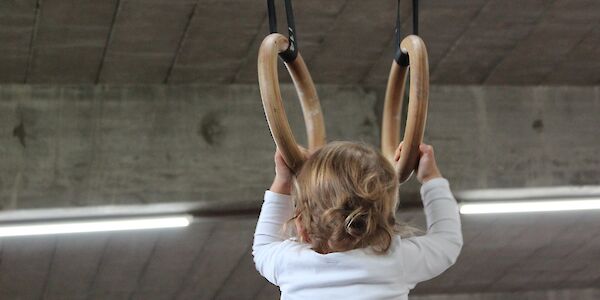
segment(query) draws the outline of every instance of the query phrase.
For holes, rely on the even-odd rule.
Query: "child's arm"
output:
[[[285,164],[279,152],[275,154],[276,171],[276,175],[270,190],[265,192],[264,200],[254,235],[253,253],[255,265],[260,274],[272,283],[277,284],[276,279],[276,268],[279,264],[278,262],[280,250],[278,246],[285,238],[282,230],[283,224],[291,218],[293,209],[290,195],[292,182],[292,174]]]
[[[412,287],[419,282],[427,280],[437,276],[455,263],[463,244],[458,206],[450,190],[448,181],[442,178],[435,161],[432,147],[427,145],[420,145],[421,155],[417,172],[417,179],[422,183],[421,192],[427,223],[427,234],[423,236],[410,238],[402,240],[402,251],[406,280]]]

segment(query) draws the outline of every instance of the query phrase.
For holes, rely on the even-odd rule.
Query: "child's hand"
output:
[[[276,175],[272,185],[270,189],[273,192],[283,194],[290,194],[293,180],[294,173],[287,165],[279,149],[277,149],[274,158],[276,168],[275,171]],[[308,152],[305,148],[301,147],[299,148],[306,159],[308,156]]]
[[[420,156],[416,172],[418,181],[423,184],[428,181],[435,178],[442,177],[435,160],[433,146],[425,144],[421,144],[419,147],[420,152]],[[395,153],[395,161],[399,160],[402,147],[402,143],[401,142]]]
[[[274,159],[275,163],[275,174],[276,172],[275,178],[280,180],[283,181],[290,181],[292,180],[293,172],[287,165],[285,161],[281,152],[280,152],[278,148],[275,153]]]

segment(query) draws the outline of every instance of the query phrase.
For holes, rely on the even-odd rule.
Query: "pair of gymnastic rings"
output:
[[[266,117],[272,136],[286,163],[293,170],[297,172],[304,162],[304,158],[291,130],[282,102],[277,69],[278,55],[282,58],[295,86],[301,105],[307,132],[309,152],[315,151],[326,144],[326,137],[323,116],[314,83],[304,61],[297,48],[294,24],[290,0],[285,0],[287,15],[289,38],[277,33],[273,0],[268,0],[270,26],[271,34],[264,39],[259,49],[258,62],[258,75],[261,97]],[[410,69],[410,83],[409,100],[402,152],[396,168],[400,183],[406,181],[417,166],[419,155],[419,147],[423,138],[427,113],[429,86],[428,58],[426,48],[422,39],[415,35],[409,35],[401,41],[389,75],[384,104],[381,138],[382,153],[390,162],[394,162],[395,151],[400,142],[400,122],[402,115],[402,105],[407,74]]]

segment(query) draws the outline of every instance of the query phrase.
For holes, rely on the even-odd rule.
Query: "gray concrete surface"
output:
[[[116,0],[104,1],[82,0],[14,0],[0,2],[0,83],[111,84],[169,83],[180,84],[205,84],[256,83],[256,51],[267,32],[265,1],[229,0],[225,1],[167,0]],[[451,1],[421,1],[420,32],[428,47],[433,84],[496,84],[595,85],[600,84],[600,24],[597,17],[600,13],[600,2],[593,0],[455,0]],[[299,46],[316,81],[331,84],[385,84],[392,59],[396,1],[380,1],[376,4],[359,0],[305,0],[294,2]],[[402,6],[404,35],[412,32],[409,0]],[[280,16],[280,29],[285,23]]]
[[[255,85],[207,86],[5,86],[0,88],[0,129],[0,199],[3,209],[201,201],[223,209],[256,209],[263,191],[268,185],[273,173],[272,156],[274,149],[263,114],[258,89]],[[431,90],[429,115],[425,141],[435,146],[442,171],[451,181],[455,190],[489,188],[600,184],[599,133],[600,89],[596,87],[480,87],[434,86]],[[319,88],[329,139],[361,140],[377,145],[382,89],[324,85]],[[304,129],[292,86],[283,86],[288,113],[299,140],[304,140]],[[413,180],[402,187],[402,200],[418,204],[418,184]]]
[[[0,144],[1,202],[4,209],[117,204],[135,204],[165,202],[207,201],[219,206],[241,209],[248,205],[255,207],[272,177],[274,169],[272,163],[274,148],[263,113],[258,88],[254,86],[219,87],[215,86],[183,87],[148,86],[124,87],[89,86],[83,87],[10,86],[0,88],[0,110],[2,131]],[[327,129],[330,139],[355,139],[376,143],[378,130],[373,109],[376,102],[375,95],[358,88],[333,86],[320,88],[323,109],[328,119]],[[302,117],[293,87],[287,86],[283,88],[290,119],[299,141],[305,140]]]
[[[277,299],[278,290],[258,276],[251,262],[250,245],[260,199],[273,174],[273,145],[261,108],[256,75],[257,50],[268,28],[264,2],[237,0],[218,1],[176,0],[11,0],[0,4],[0,216],[27,216],[26,208],[69,214],[62,207],[76,208],[130,204],[129,209],[162,202],[153,209],[192,207],[207,214],[240,212],[234,216],[204,219],[181,231],[150,231],[1,239],[0,244],[0,299]],[[452,1],[421,1],[421,34],[428,47],[432,87],[426,141],[434,145],[443,174],[450,179],[454,190],[600,184],[600,45],[599,0],[456,0]],[[596,211],[557,214],[462,216],[465,246],[456,265],[436,279],[420,284],[414,292],[414,300],[495,299],[599,299],[600,225]],[[383,93],[391,62],[395,1],[373,2],[355,0],[304,0],[294,2],[300,49],[319,88],[330,139],[352,139],[377,145]],[[401,220],[423,225],[423,215],[418,210],[418,185],[413,178],[401,188]],[[291,123],[300,141],[305,140],[301,116],[291,85],[282,86]],[[402,1],[403,33],[410,32],[410,1]],[[290,81],[281,66],[281,82]],[[284,24],[280,9],[280,29]]]

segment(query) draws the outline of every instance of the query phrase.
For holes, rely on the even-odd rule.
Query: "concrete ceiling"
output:
[[[0,245],[0,299],[142,299],[146,300],[173,299],[278,299],[278,289],[268,283],[255,271],[250,252],[255,216],[202,219],[186,229],[56,236],[36,238],[15,238],[3,239]],[[438,278],[419,284],[413,294],[447,294],[483,292],[511,292],[510,299],[596,299],[579,297],[533,298],[519,292],[534,290],[597,288],[600,284],[600,220],[596,212],[555,213],[491,216],[466,216],[462,217],[465,245],[457,264]],[[400,220],[423,225],[423,214],[414,210],[399,214]]]
[[[265,1],[229,0],[223,1],[175,0],[12,0],[0,2],[0,83],[94,84],[155,83],[183,84],[194,83],[256,83],[256,60],[258,47],[267,30]],[[428,46],[432,84],[591,85],[600,83],[600,27],[599,22],[600,2],[595,0],[465,0],[442,1],[422,0],[420,32]],[[396,1],[378,1],[342,0],[304,0],[295,2],[296,17],[300,49],[317,83],[381,85],[386,82],[393,46],[392,36]],[[410,30],[409,1],[403,1],[404,33]]]
[[[256,86],[256,51],[267,30],[264,1],[221,0],[13,0],[0,2],[0,83],[65,84],[215,84],[248,83]],[[254,269],[249,253],[255,215],[205,219],[184,230],[0,239],[0,299],[276,299],[278,290],[261,279]],[[432,84],[537,85],[600,85],[600,1],[594,0],[422,0],[420,32],[428,46]],[[456,266],[437,279],[419,285],[415,294],[494,292],[515,292],[531,290],[594,288],[600,286],[600,222],[597,213],[577,213],[510,216],[463,217],[465,248]],[[529,139],[531,149],[548,144],[539,160],[514,151],[506,159],[498,157],[489,177],[476,176],[482,181],[498,177],[493,184],[513,184],[522,178],[533,178],[526,184],[550,184],[561,176],[579,183],[597,182],[597,145],[593,138],[578,138],[574,161],[552,160],[556,168],[545,165],[553,157],[567,160],[572,150],[555,146],[554,133],[569,143],[583,132],[585,137],[594,135],[596,102],[562,101],[550,97],[553,91],[532,93],[559,105],[542,108],[542,101],[510,101],[514,99],[529,99],[527,94],[513,96],[502,89],[487,110],[498,112],[498,116],[490,114],[491,127],[460,121],[485,135],[482,153],[498,154],[490,132],[511,137],[513,151]],[[380,86],[386,82],[393,47],[394,1],[327,0],[295,0],[300,49],[317,83]],[[460,120],[472,120],[468,114],[485,116],[464,93],[454,93],[459,108],[467,112]],[[531,115],[548,117],[544,131],[524,131],[521,122],[529,127]],[[45,149],[44,139],[54,138],[52,134],[41,135],[28,141],[30,149]],[[404,32],[410,30],[409,1],[403,0]],[[422,224],[422,213],[404,212],[400,218]],[[48,126],[48,122],[30,127],[28,114],[15,109],[28,129]],[[454,146],[459,140],[447,140],[447,148],[462,153],[472,153]],[[569,120],[571,135],[556,129]],[[505,114],[519,120],[504,127]],[[221,100],[231,93],[220,92],[210,97]],[[13,128],[12,119],[4,118],[3,128]],[[581,96],[581,92],[567,90],[555,98],[568,94]],[[139,93],[138,102],[146,101],[149,94]],[[441,90],[438,95],[452,95],[452,90]],[[55,99],[50,97],[47,103],[63,103]],[[22,103],[33,103],[26,94]],[[506,161],[515,161],[506,172]],[[128,93],[128,105],[136,104]],[[9,132],[2,137],[15,140]],[[37,160],[21,160],[35,165]],[[460,135],[474,134],[474,129]],[[580,99],[593,99],[586,94]],[[562,117],[563,106],[568,114]]]

